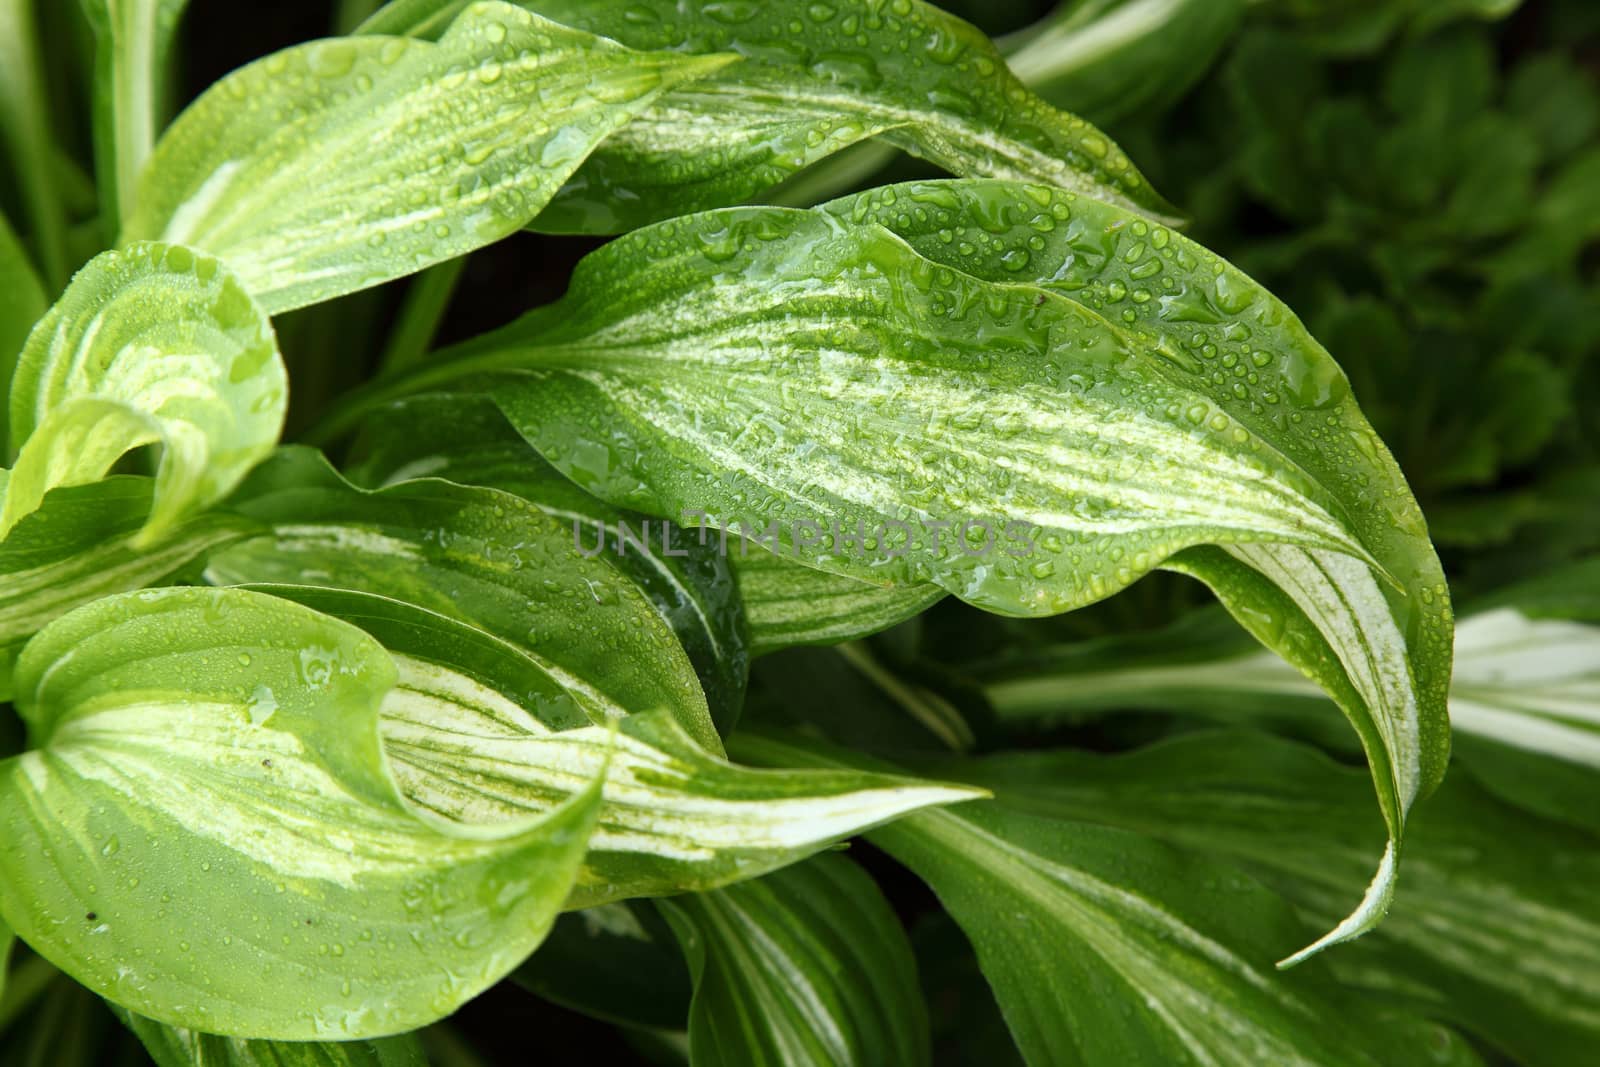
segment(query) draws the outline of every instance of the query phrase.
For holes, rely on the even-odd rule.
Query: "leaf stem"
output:
[[[908,683],[881,665],[862,642],[848,642],[835,646],[835,650],[850,664],[951,750],[959,752],[970,751],[975,744],[975,738],[969,726],[955,707],[937,694],[923,687]]]
[[[51,136],[46,87],[39,59],[41,50],[32,0],[0,0],[0,140],[14,165],[25,206],[29,235],[36,259],[47,286],[57,291],[65,286],[67,270],[65,247],[66,216],[55,175],[57,148]]]
[[[439,264],[423,272],[412,281],[380,362],[381,369],[387,373],[418,364],[432,344],[458,285],[468,258],[463,256]]]

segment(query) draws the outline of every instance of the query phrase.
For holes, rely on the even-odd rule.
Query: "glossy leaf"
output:
[[[356,483],[375,488],[423,476],[498,489],[524,497],[571,531],[572,543],[586,556],[600,556],[639,586],[671,624],[697,672],[719,733],[732,731],[742,709],[750,651],[744,607],[729,566],[738,560],[675,525],[611,507],[582,490],[544,461],[510,425],[492,403],[479,395],[417,397],[380,410],[365,422],[361,444],[365,457],[350,473]]]
[[[133,544],[146,548],[171,532],[186,516],[217,503],[274,447],[287,410],[287,376],[268,317],[228,268],[209,256],[176,245],[142,244],[98,257],[76,276],[64,295],[32,331],[18,363],[10,396],[10,433],[16,460],[0,511],[0,537],[37,508],[50,488],[86,484],[101,479],[126,452],[147,445],[160,445],[151,512]]]
[[[52,491],[40,509],[22,520],[0,547],[0,695],[11,695],[11,665],[24,642],[49,622],[72,609],[107,595],[140,589],[168,577],[195,558],[232,541],[260,531],[251,521],[216,511],[194,517],[141,550],[133,545],[150,509],[152,485],[149,479],[115,477],[92,485]]]
[[[1389,918],[1373,935],[1326,957],[1341,978],[1391,999],[1404,997],[1420,1010],[1483,1036],[1520,1063],[1559,1066],[1582,1061],[1600,1034],[1600,912],[1588,887],[1600,871],[1591,836],[1528,815],[1493,799],[1459,768],[1418,816],[1403,883]],[[966,763],[964,776],[994,786],[1002,801],[1048,819],[1082,819],[1122,827],[1246,865],[1292,900],[1313,922],[1327,922],[1365,879],[1365,858],[1383,831],[1366,807],[1362,774],[1302,745],[1243,730],[1186,736],[1118,757],[1071,751],[1019,754]]]
[[[412,481],[375,492],[360,491],[341,478],[314,451],[289,449],[259,468],[230,503],[234,511],[273,526],[275,533],[231,547],[209,560],[206,578],[214,584],[285,583],[370,592],[467,623],[543,681],[539,696],[550,724],[605,723],[616,708],[632,713],[667,708],[700,745],[720,752],[720,743],[692,666],[669,625],[640,590],[604,560],[586,558],[573,543],[572,529],[511,494],[435,480]]]
[[[489,400],[472,394],[433,394],[388,405],[365,420],[361,442],[366,458],[350,473],[368,487],[426,475],[520,494],[573,527],[576,541],[589,553],[605,541],[607,555],[648,592],[673,623],[704,683],[714,715],[725,734],[736,716],[736,698],[743,699],[746,643],[753,655],[804,644],[832,644],[877,632],[919,613],[946,594],[935,586],[885,587],[818,571],[782,558],[747,540],[710,539],[672,525],[664,539],[660,522],[612,507],[573,484],[551,466],[517,433]],[[619,523],[627,523],[631,531],[656,530],[653,549],[639,550],[637,538],[622,545]],[[731,595],[727,570],[737,576],[737,597]],[[732,703],[735,715],[717,714]]]
[[[1258,884],[1235,872],[1126,831],[1029,815],[997,803],[911,816],[868,837],[927,881],[970,939],[1019,1047],[1029,1064],[1140,1065],[1270,1063],[1349,1065],[1420,1061],[1421,1056],[1470,1062],[1470,1054],[1457,1045],[1451,1058],[1409,1036],[1381,1029],[1355,1004],[1340,997],[1317,965],[1287,974],[1273,971],[1270,960],[1303,937],[1305,929],[1284,902]],[[741,735],[737,750],[751,761],[834,766],[863,764],[861,759],[836,750]]]
[[[387,38],[340,38],[296,46],[245,67],[217,83],[178,119],[155,150],[140,187],[138,208],[126,225],[123,240],[157,239],[200,247],[226,260],[265,307],[274,314],[380,284],[499,240],[531,221],[595,146],[629,120],[665,88],[723,66],[729,58],[636,53],[584,32],[557,25],[508,4],[491,2],[468,6],[438,43]]]
[[[517,0],[524,8],[637,48],[669,48],[699,54],[737,52],[744,61],[693,84],[677,87],[600,147],[535,224],[548,232],[618,232],[679,214],[744,202],[812,163],[875,135],[962,177],[992,177],[1048,183],[1170,218],[1174,212],[1106,135],[1075,116],[1058,111],[1034,96],[1011,74],[992,43],[968,24],[920,0],[844,0],[801,7],[748,2],[681,5],[677,0]],[[461,0],[395,0],[366,24],[367,32],[435,34],[463,6]]]
[[[1067,0],[1041,21],[998,42],[1009,66],[1021,81],[1046,100],[1100,122],[1113,122],[1137,111],[1166,104],[1180,96],[1202,76],[1237,29],[1247,5],[1244,0]]]
[[[689,1016],[690,1058],[695,1067],[872,1067],[886,1063],[914,1067],[929,1063],[928,1016],[917,982],[915,961],[898,919],[871,878],[844,856],[823,855],[756,880],[713,892],[675,897],[659,903],[688,959],[696,988]]]
[[[1087,309],[1121,320],[1135,350],[1148,354],[1186,387],[1202,393],[1215,415],[1191,407],[1213,430],[1233,421],[1336,500],[1335,511],[1359,549],[1353,553],[1268,537],[1233,540],[1180,552],[1162,564],[1204,581],[1250,633],[1332,695],[1361,738],[1391,837],[1382,864],[1357,910],[1325,937],[1287,962],[1368,930],[1380,920],[1393,891],[1406,812],[1441,780],[1447,762],[1449,735],[1445,703],[1451,665],[1452,619],[1447,587],[1418,506],[1395,463],[1360,411],[1337,364],[1283,303],[1224,261],[1185,239],[1099,203],[1057,193],[996,196],[994,186],[952,184],[903,190],[932,200],[922,212],[906,210],[899,190],[885,189],[836,203],[834,211],[887,226],[927,257],[995,283],[1025,277]]]
[[[1354,403],[1342,372],[1283,305],[1211,253],[1117,208],[1052,190],[991,182],[938,182],[880,189],[809,212],[770,208],[718,211],[632,233],[587,258],[565,299],[448,353],[425,371],[374,388],[379,397],[470,374],[549,461],[598,497],[657,515],[694,516],[763,536],[817,568],[886,584],[932,583],[989,611],[1047,615],[1093,603],[1163,565],[1201,577],[1254,635],[1332,694],[1362,739],[1393,840],[1358,911],[1313,949],[1357,935],[1379,921],[1392,889],[1406,811],[1442,776],[1449,739],[1443,697],[1451,659],[1448,595],[1421,516],[1400,473]]]
[[[240,590],[179,589],[128,594],[99,600],[52,623],[25,648],[17,666],[17,707],[28,722],[33,749],[0,765],[0,912],[23,940],[90,989],[139,1014],[198,1031],[284,1040],[354,1039],[400,1032],[440,1018],[505,974],[540,942],[577,875],[598,799],[598,783],[575,789],[577,799],[542,818],[466,827],[422,816],[395,789],[380,743],[379,706],[397,674],[382,646],[353,627],[280,599]]]
[[[336,591],[264,587],[362,627],[383,643],[395,658],[400,680],[382,704],[381,735],[399,787],[413,804],[442,818],[469,825],[519,820],[554,810],[609,768],[589,850],[567,905],[574,909],[631,897],[709,888],[760,874],[809,855],[837,840],[921,807],[970,799],[979,793],[908,779],[861,773],[753,771],[709,755],[664,711],[629,715],[619,706],[603,710],[620,721],[615,734],[606,725],[555,730],[536,714],[546,702],[525,693],[526,672],[513,658],[486,647],[484,634],[385,597]]]
[[[407,1036],[355,1042],[274,1042],[221,1037],[170,1026],[119,1009],[118,1016],[139,1039],[157,1067],[427,1067],[428,1059],[417,1037]]]
[[[913,618],[945,597],[945,590],[933,584],[880,585],[803,566],[754,545],[741,545],[737,555],[730,555],[749,622],[753,654],[759,655],[801,645],[833,645],[867,636]]]

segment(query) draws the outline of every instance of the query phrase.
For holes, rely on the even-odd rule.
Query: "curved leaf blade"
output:
[[[1390,999],[1410,994],[1420,1011],[1485,1037],[1518,1062],[1553,1067],[1582,1060],[1600,1032],[1600,911],[1588,889],[1599,867],[1592,837],[1517,810],[1484,793],[1467,768],[1457,768],[1419,815],[1409,847],[1408,871],[1389,919],[1369,937],[1325,958],[1342,980]],[[1366,806],[1362,774],[1301,743],[1238,729],[1192,733],[1128,753],[1108,755],[1066,750],[1001,756],[964,763],[961,777],[993,786],[1005,802],[1043,818],[1087,820],[1133,830],[1242,865],[1272,884],[1314,922],[1329,922],[1366,879],[1367,858],[1383,831]]]
[[[909,943],[900,922],[870,876],[843,856],[822,855],[762,878],[725,889],[670,898],[659,903],[689,962],[695,986],[688,1027],[691,1062],[697,1067],[856,1067],[892,1064],[916,1067],[929,1063],[928,1020]]]
[[[868,836],[927,882],[969,937],[1025,1060],[1038,1065],[1291,1063],[1341,1065],[1420,1061],[1438,1056],[1437,1036],[1384,1032],[1362,1006],[1340,995],[1316,966],[1289,973],[1277,972],[1268,961],[1305,931],[1285,902],[1245,876],[1130,832],[1029,814],[998,803],[913,815]],[[740,734],[737,749],[751,762],[823,766],[863,765],[862,758],[822,746]],[[1470,1053],[1457,1046],[1454,1059],[1471,1061]]]
[[[434,1021],[509,972],[542,939],[576,876],[598,799],[597,782],[543,819],[464,828],[420,816],[396,790],[380,745],[378,707],[397,675],[387,652],[359,630],[280,599],[238,590],[174,589],[108,597],[57,620],[31,641],[18,661],[17,703],[37,747],[0,765],[0,823],[4,824],[0,914],[32,947],[94,991],[139,1014],[198,1031],[279,1040],[349,1040],[395,1033]]]
[[[775,544],[811,566],[876,582],[932,583],[989,610],[1034,616],[1069,610],[1111,594],[1186,546],[1217,541],[1277,540],[1362,554],[1332,498],[1259,433],[1252,434],[1095,312],[1030,286],[994,284],[936,267],[879,226],[843,225],[821,212],[732,208],[626,235],[585,259],[567,298],[445,355],[417,381],[475,375],[519,430],[562,472],[603,499],[658,515],[685,515],[760,540],[776,526]],[[981,522],[988,534],[957,544],[962,525]],[[998,454],[996,469],[977,460]]]
[[[628,714],[620,706],[604,709],[615,725],[555,729],[538,714],[546,702],[524,693],[529,680],[522,665],[466,626],[385,597],[347,591],[270,586],[261,587],[357,625],[381,641],[395,659],[400,679],[381,703],[381,736],[399,788],[411,803],[446,820],[467,825],[523,820],[555,810],[609,767],[588,852],[566,907],[585,908],[621,899],[710,888],[756,876],[802,858],[844,838],[922,807],[971,799],[982,792],[904,778],[856,772],[776,771],[742,768],[707,752],[665,711]]]
[[[214,585],[274,583],[373,593],[469,624],[488,641],[522,660],[527,670],[544,679],[536,698],[551,725],[605,724],[618,708],[631,713],[667,708],[697,742],[714,753],[722,748],[693,668],[670,626],[640,590],[601,558],[587,559],[573,543],[571,530],[524,500],[507,493],[435,480],[408,482],[370,493],[356,488],[331,469],[317,452],[288,448],[258,469],[231,502],[232,510],[272,526],[273,534],[236,545],[209,558],[205,578]]]
[[[888,227],[930,259],[993,281],[1024,277],[1055,293],[1120,320],[1141,349],[1161,355],[1179,380],[1200,391],[1227,417],[1271,441],[1287,460],[1329,492],[1359,549],[1353,553],[1271,539],[1190,549],[1163,563],[1207,582],[1244,628],[1332,695],[1362,740],[1391,839],[1379,874],[1349,920],[1290,961],[1369,929],[1379,921],[1391,897],[1406,815],[1415,800],[1437,787],[1448,761],[1449,729],[1446,700],[1452,661],[1452,618],[1448,589],[1418,506],[1392,458],[1358,408],[1340,368],[1285,305],[1231,265],[1182,237],[1096,202],[1038,189],[1019,196],[979,183],[920,183],[838,201],[831,211]],[[908,211],[903,196],[922,209]]]
[[[599,148],[535,224],[548,232],[619,232],[680,214],[745,202],[816,161],[875,135],[961,176],[1035,181],[1070,188],[1171,220],[1173,212],[1110,139],[1081,119],[1057,110],[1031,94],[1010,71],[991,42],[971,25],[920,0],[896,0],[891,4],[854,0],[798,7],[761,3],[682,4],[672,0],[517,0],[524,8],[637,48],[741,54],[744,61],[695,83],[676,87]],[[460,0],[395,0],[366,23],[365,32],[430,34],[461,7]]]
[[[39,506],[50,489],[99,481],[126,452],[151,443],[162,447],[150,514],[134,545],[144,548],[170,532],[184,517],[219,502],[275,446],[287,409],[287,376],[267,315],[225,265],[207,255],[178,245],[140,244],[95,257],[74,279],[63,296],[33,330],[18,362],[10,395],[10,433],[16,460],[0,511],[0,537]]]
[[[468,6],[437,43],[391,38],[339,38],[293,47],[232,73],[176,119],[150,159],[123,240],[156,239],[193,245],[226,259],[264,306],[274,314],[380,284],[458,256],[518,231],[538,213],[589,153],[669,86],[711,72],[731,58],[639,53],[501,2]]]
[[[356,484],[377,488],[423,476],[502,490],[524,498],[571,530],[572,541],[582,555],[601,557],[634,582],[648,596],[675,631],[699,677],[717,730],[725,736],[733,729],[742,710],[750,652],[745,610],[730,566],[738,561],[674,524],[614,508],[583,491],[543,460],[485,397],[465,394],[431,396],[397,403],[372,414],[365,422],[358,448],[364,457],[350,473]]]
[[[713,526],[766,530],[813,567],[880,582],[933,583],[978,606],[1019,616],[1057,613],[1100,600],[1161,565],[1205,579],[1246,628],[1330,692],[1361,737],[1392,838],[1377,877],[1349,920],[1296,959],[1374,926],[1391,897],[1406,811],[1442,777],[1448,751],[1447,687],[1452,626],[1447,589],[1420,513],[1402,476],[1354,402],[1342,371],[1283,304],[1213,254],[1114,206],[1056,190],[998,182],[932,182],[880,189],[813,210],[731,209],[667,223],[622,237],[586,259],[565,299],[448,354],[424,373],[375,387],[380,397],[472,374],[530,442],[559,469],[599,497],[658,515],[704,515]]]
[[[11,665],[26,640],[59,615],[104,596],[140,589],[166,578],[197,557],[259,531],[256,523],[218,511],[193,517],[141,550],[133,546],[150,510],[152,483],[147,479],[116,477],[90,485],[52,491],[39,510],[24,518],[0,547],[0,696],[11,696]]]

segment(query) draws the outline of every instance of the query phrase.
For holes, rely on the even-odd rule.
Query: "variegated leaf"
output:
[[[231,502],[233,510],[270,526],[274,532],[230,547],[208,559],[206,578],[213,584],[283,583],[368,592],[468,624],[484,642],[518,660],[529,682],[513,695],[555,727],[607,722],[614,711],[670,710],[689,735],[712,752],[722,748],[693,668],[670,626],[640,589],[606,561],[577,551],[571,529],[521,498],[499,491],[424,478],[368,493],[349,484],[311,450],[286,448],[257,470]]]
[[[470,377],[549,461],[594,494],[622,506],[751,533],[816,568],[888,585],[934,584],[978,606],[1015,615],[1048,615],[1096,602],[1163,565],[1202,578],[1251,632],[1333,696],[1362,739],[1392,838],[1375,880],[1351,917],[1307,952],[1356,936],[1380,920],[1392,892],[1406,812],[1442,776],[1449,742],[1444,702],[1452,624],[1444,578],[1405,480],[1356,406],[1343,373],[1284,306],[1231,266],[1181,237],[1106,203],[1004,182],[932,182],[880,189],[810,211],[755,207],[708,213],[630,233],[584,260],[565,299],[447,353],[424,370],[376,385],[365,402]]]
[[[868,835],[873,842],[927,881],[970,940],[1019,1048],[1028,1064],[1097,1067],[1101,1064],[1160,1065],[1288,1064],[1336,1067],[1421,1062],[1469,1064],[1476,1060],[1465,1043],[1439,1028],[1392,1022],[1330,983],[1320,961],[1290,973],[1275,971],[1270,960],[1304,936],[1305,927],[1282,899],[1238,871],[1184,854],[1148,837],[1083,821],[1043,818],[1007,805],[1003,802],[916,814]],[[762,765],[865,766],[872,762],[842,750],[766,736],[740,734],[735,742],[741,757]]]
[[[30,335],[12,380],[9,429],[16,460],[0,511],[0,537],[38,507],[49,489],[97,481],[128,451],[146,445],[160,445],[152,509],[134,544],[146,548],[171,531],[186,516],[218,502],[275,446],[287,409],[287,376],[268,317],[228,268],[208,255],[177,245],[141,244],[102,254],[87,265]]]
[[[126,594],[97,601],[55,621],[28,644],[18,662],[16,704],[29,726],[32,748],[0,764],[0,914],[30,946],[90,989],[141,1015],[199,1032],[282,1040],[348,1040],[397,1033],[437,1020],[503,976],[539,943],[574,882],[599,798],[598,782],[576,784],[571,802],[538,817],[469,826],[429,817],[406,801],[394,783],[381,745],[379,706],[397,676],[387,652],[360,630],[281,599],[241,590],[177,589]]]
[[[152,488],[150,479],[115,477],[87,486],[56,490],[47,496],[41,509],[24,518],[0,547],[0,696],[11,696],[11,665],[24,642],[51,621],[74,608],[107,595],[140,589],[164,579],[202,554],[259,531],[256,523],[227,513],[211,512],[191,518],[142,549],[133,544],[149,512]]]
[[[964,177],[992,177],[1048,183],[1170,218],[1174,212],[1103,132],[1035,97],[1012,75],[992,43],[970,25],[922,0],[838,0],[801,6],[752,2],[686,4],[671,0],[517,0],[521,7],[637,48],[678,50],[696,54],[739,53],[745,60],[705,79],[675,88],[600,147],[535,224],[550,232],[618,232],[679,214],[744,202],[817,161],[868,138],[878,137]],[[366,32],[437,34],[463,6],[463,0],[394,0],[365,25]]]
[[[236,71],[211,88],[174,123],[149,161],[123,240],[157,239],[202,248],[226,260],[265,307],[274,314],[401,277],[505,237],[533,219],[593,148],[667,88],[724,66],[732,57],[637,53],[586,32],[566,28],[504,2],[467,4],[438,43],[382,37],[332,39],[289,48]]]
[[[583,908],[619,899],[709,888],[765,873],[911,810],[974,798],[982,793],[912,779],[857,772],[759,771],[733,765],[708,753],[666,712],[631,713],[613,705],[604,713],[619,722],[617,733],[602,725],[557,730],[538,716],[549,703],[528,698],[526,670],[470,627],[384,597],[334,590],[264,586],[366,629],[390,650],[399,671],[399,681],[381,705],[381,734],[399,786],[412,803],[445,819],[468,825],[525,819],[554,810],[595,779],[610,761],[598,820],[568,908]]]

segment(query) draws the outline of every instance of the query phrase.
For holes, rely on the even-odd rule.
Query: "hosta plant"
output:
[[[484,1005],[515,1001],[650,1062],[716,1064],[1372,1064],[1579,1061],[1600,1042],[1600,925],[1582,888],[1594,879],[1595,611],[1525,585],[1482,600],[1460,630],[1422,512],[1337,361],[1278,297],[1183,232],[1186,222],[1109,135],[1063,104],[1114,117],[1181,96],[1247,17],[1240,5],[1075,4],[1004,44],[924,1],[435,0],[293,5],[325,27],[191,88],[182,0],[0,1],[0,350],[9,456],[0,478],[0,918],[13,953],[0,1036],[17,1056],[148,1056],[160,1064],[477,1062],[505,1040]],[[1137,625],[1084,640],[1047,619],[1092,619],[1152,588],[1170,601]],[[1127,708],[1214,723],[1119,734]],[[1504,3],[1424,17],[1397,3],[1381,26],[1503,14]],[[1455,713],[1463,764],[1444,783]],[[1190,56],[1171,34],[1204,25]],[[1546,582],[1594,584],[1583,567]]]

